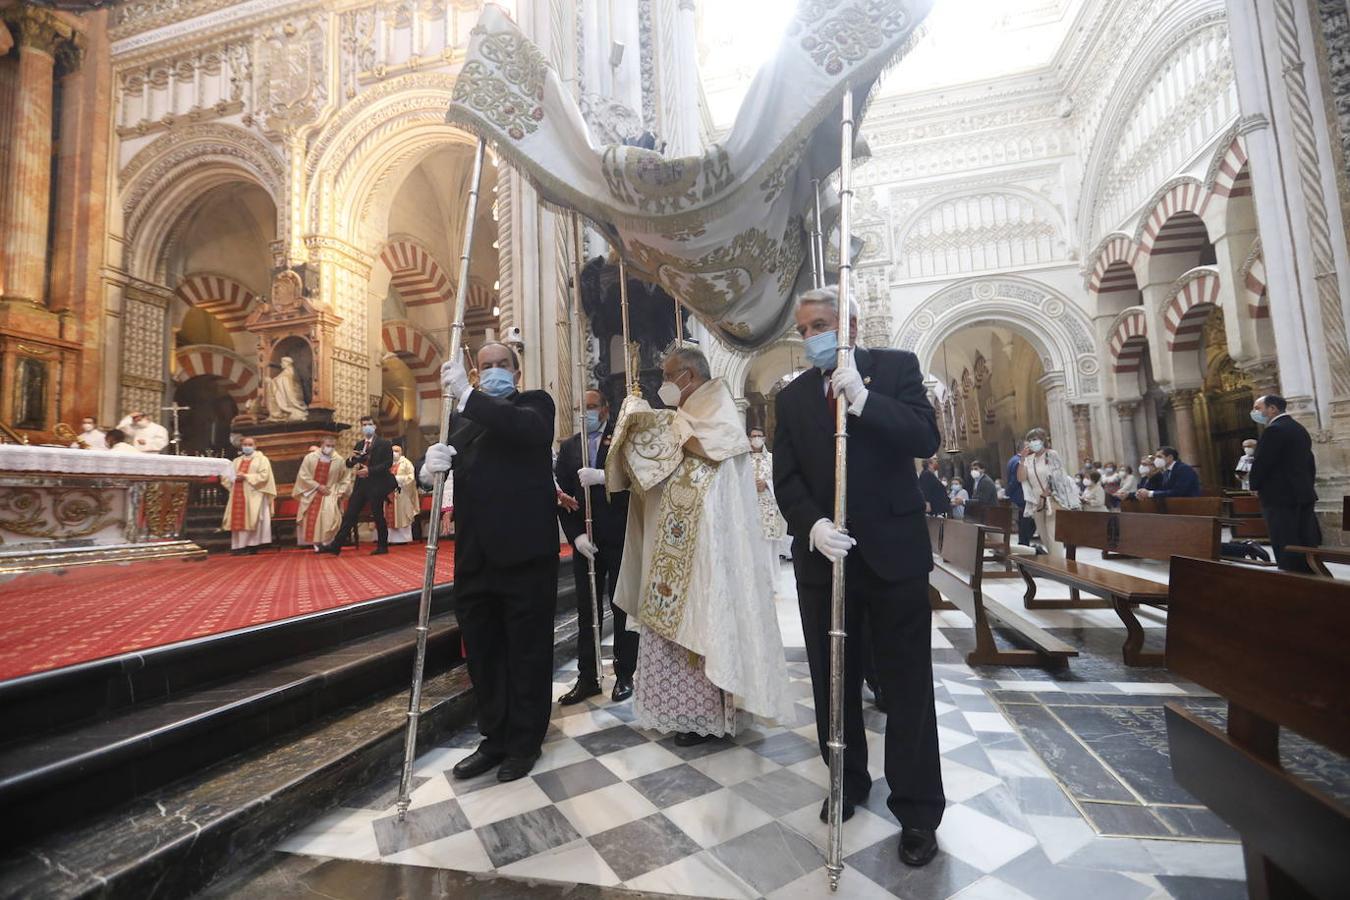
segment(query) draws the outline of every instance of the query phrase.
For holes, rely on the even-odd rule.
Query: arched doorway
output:
[[[801,342],[795,339],[787,339],[775,344],[756,354],[749,365],[745,380],[746,418],[747,429],[751,427],[763,428],[770,441],[776,426],[775,402],[778,392],[808,367]]]

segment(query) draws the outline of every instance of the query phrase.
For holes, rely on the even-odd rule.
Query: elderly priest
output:
[[[259,545],[271,543],[271,524],[272,506],[277,491],[270,462],[262,452],[257,450],[254,438],[246,437],[241,440],[241,455],[231,462],[231,473],[222,476],[221,481],[229,492],[229,498],[224,513],[222,528],[231,532],[231,549],[235,552],[256,553]]]
[[[773,580],[763,548],[750,446],[730,391],[721,379],[711,380],[708,362],[699,350],[683,347],[673,350],[664,362],[660,400],[671,409],[654,410],[638,396],[627,399],[606,462],[606,487],[611,491],[630,490],[626,550],[615,590],[615,604],[628,612],[630,626],[641,632],[634,691],[637,726],[677,734],[676,743],[684,747],[734,733],[736,704],[759,717],[780,718],[787,708],[785,660],[772,597]]]
[[[338,502],[349,488],[349,469],[342,464],[343,460],[335,451],[335,437],[325,436],[319,449],[310,452],[303,459],[292,490],[292,496],[297,499],[296,532],[298,546],[311,547],[324,545],[333,538],[340,524],[342,512]]]

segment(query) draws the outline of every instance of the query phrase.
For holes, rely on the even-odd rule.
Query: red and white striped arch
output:
[[[1248,267],[1245,274],[1243,287],[1249,315],[1254,319],[1268,319],[1270,314],[1267,276],[1263,256],[1258,254]]]
[[[1210,239],[1202,217],[1211,197],[1199,181],[1188,178],[1175,184],[1158,198],[1139,233],[1138,240],[1140,252],[1147,255],[1199,252]]]
[[[1110,337],[1109,349],[1114,371],[1118,373],[1130,373],[1139,371],[1147,344],[1147,317],[1143,308],[1133,308],[1126,311],[1119,317]]]
[[[1211,189],[1212,195],[1216,197],[1230,197],[1251,196],[1252,190],[1248,157],[1244,142],[1241,136],[1236,136],[1218,163]]]
[[[200,376],[213,376],[224,380],[229,395],[240,408],[256,394],[259,382],[256,368],[241,356],[225,348],[208,345],[191,345],[177,350],[175,357],[176,366],[173,379],[178,384]]]
[[[1189,273],[1180,280],[1175,292],[1164,304],[1164,323],[1168,349],[1174,351],[1194,350],[1200,346],[1206,321],[1219,302],[1220,279],[1216,269],[1206,267]]]
[[[197,273],[186,277],[178,284],[175,294],[192,308],[200,308],[210,313],[230,332],[243,332],[245,321],[256,306],[257,298],[247,287],[227,276],[208,273]]]
[[[439,373],[442,362],[441,351],[424,332],[405,320],[392,320],[384,323],[382,329],[382,341],[386,351],[396,354],[407,364],[415,379],[419,397],[423,399],[437,399],[441,394],[439,383]]]
[[[402,433],[404,426],[402,407],[402,402],[393,394],[387,392],[382,394],[376,416],[379,433],[382,437],[391,438],[398,436]]]
[[[1133,267],[1139,252],[1138,246],[1128,235],[1118,234],[1109,237],[1099,245],[1094,262],[1093,271],[1088,284],[1089,292],[1106,293],[1138,289],[1137,277]]]
[[[402,238],[389,242],[381,252],[380,257],[391,273],[391,283],[402,299],[405,307],[410,308],[436,303],[444,303],[453,297],[452,280],[426,247],[412,239]]]

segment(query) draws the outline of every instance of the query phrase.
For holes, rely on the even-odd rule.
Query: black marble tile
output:
[[[396,814],[374,820],[372,824],[377,845],[382,856],[388,856],[425,843],[454,835],[470,829],[470,825],[456,800],[452,799],[410,809],[403,822],[399,822]]]
[[[776,818],[781,818],[805,806],[818,803],[825,798],[827,792],[813,782],[793,772],[781,770],[733,785],[730,789]]]
[[[1155,806],[1152,811],[1165,822],[1179,835],[1210,840],[1238,840],[1240,835],[1207,808],[1174,807]]]
[[[1026,741],[1055,775],[1076,797],[1088,799],[1134,802],[1134,796],[1057,721],[1045,708],[1038,705],[1009,705],[1004,707],[1004,712],[1019,728]]]
[[[1115,706],[1056,707],[1056,714],[1070,730],[1148,802],[1194,804],[1196,800],[1177,784],[1172,774],[1163,709],[1160,705],[1123,707]]]
[[[1248,893],[1244,881],[1187,876],[1157,875],[1157,880],[1174,900],[1246,900]]]
[[[854,869],[898,897],[948,898],[983,877],[984,873],[941,850],[929,864],[920,868],[907,867],[898,859],[898,838],[890,837],[845,858],[845,865]]]
[[[579,839],[580,835],[562,813],[550,805],[475,829],[494,867],[500,868]]]
[[[628,783],[658,808],[663,809],[722,788],[720,784],[687,764],[681,764],[634,779]]]
[[[616,783],[620,780],[612,771],[595,759],[590,759],[549,771],[533,775],[534,780],[554,804]]]
[[[713,848],[710,853],[761,894],[767,894],[819,868],[825,861],[823,855],[808,839],[776,822],[771,822]]]
[[[1151,837],[1170,837],[1174,834],[1161,819],[1149,808],[1132,804],[1110,804],[1090,802],[1081,802],[1080,807],[1090,823],[1100,834],[1118,836]]]
[[[749,749],[785,767],[820,755],[817,742],[809,740],[794,732],[787,731],[744,745]]]
[[[647,738],[628,725],[621,725],[577,737],[575,741],[596,757],[648,742]],[[613,709],[607,708],[606,712],[612,713]]]
[[[621,880],[627,881],[700,852],[702,848],[662,814],[658,813],[592,836],[587,840]]]

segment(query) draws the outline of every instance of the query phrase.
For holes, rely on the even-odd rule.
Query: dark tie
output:
[[[837,422],[837,407],[838,409],[837,399],[833,391],[832,382],[827,382],[826,387],[826,395],[827,403],[830,415],[830,421],[833,423]]]

